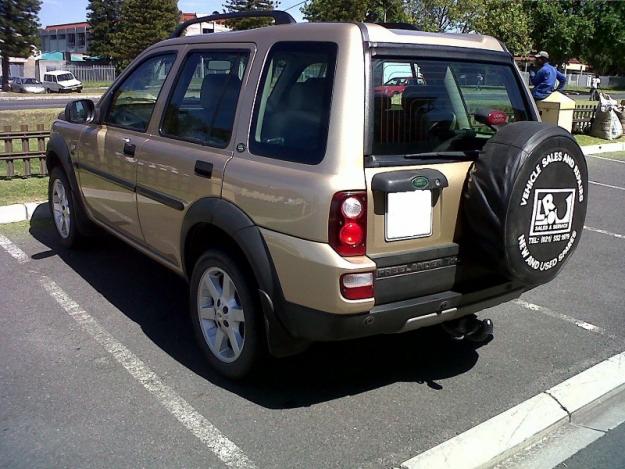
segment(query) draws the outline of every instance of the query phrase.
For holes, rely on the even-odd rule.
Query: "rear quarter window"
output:
[[[282,42],[273,46],[268,56],[262,76],[256,100],[251,129],[250,142],[250,151],[255,154],[272,158],[312,165],[322,162],[326,149],[337,52],[338,47],[335,43],[319,42]]]

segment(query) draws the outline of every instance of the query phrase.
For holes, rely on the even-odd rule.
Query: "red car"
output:
[[[402,94],[406,87],[411,86],[424,84],[423,78],[403,77],[397,77],[389,80],[383,85],[375,87],[374,90],[375,94],[379,95],[383,95],[387,97],[391,97],[397,94]]]

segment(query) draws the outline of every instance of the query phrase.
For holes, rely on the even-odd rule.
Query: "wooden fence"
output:
[[[29,177],[33,175],[31,162],[34,160],[39,160],[39,170],[37,174],[42,175],[47,175],[47,169],[45,164],[46,148],[46,142],[50,133],[49,129],[44,129],[44,124],[37,124],[34,130],[29,130],[29,125],[21,125],[19,130],[14,130],[9,126],[5,126],[0,133],[0,141],[3,142],[3,150],[0,154],[0,162],[6,163],[6,178],[12,178],[16,176],[15,167],[15,162],[20,160],[23,161],[23,171],[19,176]]]

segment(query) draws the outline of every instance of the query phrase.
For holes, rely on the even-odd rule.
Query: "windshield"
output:
[[[62,74],[58,75],[57,79],[59,82],[64,81],[69,81],[74,79],[74,77],[72,74],[68,73],[64,74]]]
[[[487,115],[492,111],[503,111],[508,117],[508,122],[530,120],[530,113],[511,65],[459,61],[385,58],[378,58],[373,61],[373,155],[412,155],[424,153],[457,152],[473,152],[481,149],[487,140],[496,132],[496,128],[487,125],[479,115]],[[398,86],[388,87],[395,84],[409,76],[413,78]]]
[[[27,78],[22,81],[24,82],[22,83],[31,85],[40,84],[38,83],[40,82],[35,79],[31,78]]]

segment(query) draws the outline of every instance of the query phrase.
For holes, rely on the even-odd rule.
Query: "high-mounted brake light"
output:
[[[329,243],[336,252],[345,257],[365,255],[366,251],[366,230],[367,226],[366,207],[366,191],[348,191],[336,193],[332,200],[329,219]]]
[[[341,294],[347,299],[352,300],[356,300],[372,298],[374,296],[373,279],[373,272],[365,272],[363,273],[345,274],[340,279]]]

